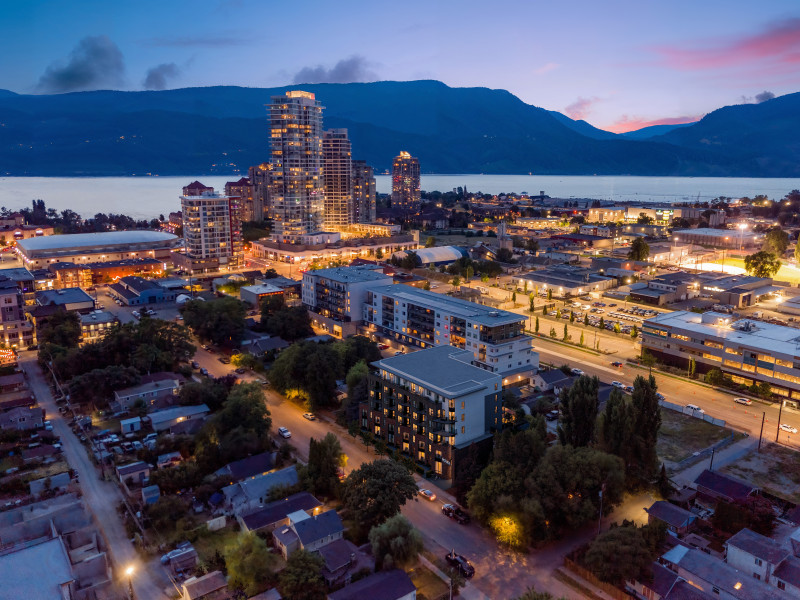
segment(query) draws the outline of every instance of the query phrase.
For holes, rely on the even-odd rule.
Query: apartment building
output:
[[[747,385],[764,382],[770,385],[772,392],[782,398],[800,402],[800,329],[745,319],[734,320],[727,314],[708,312],[701,314],[682,311],[661,314],[643,322],[642,346],[658,358],[670,364],[686,368],[693,357],[698,372],[706,372],[714,368],[718,368],[738,383]]]
[[[27,320],[23,310],[25,304],[22,291],[16,281],[8,277],[0,276],[0,341],[8,348],[25,349],[35,343],[34,336],[34,325]]]
[[[373,168],[367,164],[365,160],[352,160],[353,209],[353,223],[374,223],[376,219],[376,183]]]
[[[473,355],[470,351],[445,345],[384,359],[373,364],[379,371],[369,376],[369,400],[361,405],[361,426],[445,479],[452,480],[457,470],[460,458],[472,443],[491,445],[492,433],[501,428],[502,412],[502,379],[500,375],[472,365]]]
[[[472,364],[502,376],[504,385],[528,379],[538,368],[538,354],[531,349],[532,338],[524,333],[526,317],[513,313],[405,285],[371,286],[367,289],[362,318],[369,328],[390,336],[404,343],[426,348],[433,346],[453,346],[472,352]]]
[[[222,269],[236,269],[242,265],[243,253],[241,229],[240,198],[215,193],[214,189],[196,181],[184,188],[181,198],[183,227],[186,253],[182,255],[176,255],[175,264],[184,267],[191,271],[214,271]],[[185,260],[179,260],[178,256],[182,256]]]
[[[313,314],[312,320],[313,324],[337,337],[345,337],[356,333],[357,325],[361,322],[363,313],[363,304],[367,296],[367,287],[377,285],[391,285],[393,281],[391,276],[384,274],[381,267],[374,265],[351,267],[340,267],[304,272],[302,286],[302,302]]]
[[[391,207],[404,212],[415,212],[419,210],[420,204],[420,167],[418,158],[411,156],[408,152],[402,151],[393,161]]]
[[[324,227],[330,231],[343,231],[353,222],[354,213],[353,202],[353,173],[351,143],[348,137],[347,129],[332,129],[324,132],[322,141],[323,161],[324,205]]]

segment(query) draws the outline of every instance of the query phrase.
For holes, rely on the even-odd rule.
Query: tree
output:
[[[641,212],[637,218],[637,224],[651,224],[654,222],[654,218],[645,214],[644,212]]]
[[[614,527],[598,536],[591,542],[584,558],[585,566],[602,580],[615,585],[623,585],[625,581],[632,580],[648,581],[652,579],[652,564],[657,555],[652,552],[642,531],[650,526],[639,528],[632,524]]]
[[[496,252],[497,261],[501,263],[514,263],[517,261],[513,257],[512,251],[507,248],[501,248]]]
[[[266,542],[256,534],[252,533],[240,533],[232,544],[225,548],[224,553],[225,566],[228,574],[228,583],[231,588],[243,590],[248,597],[258,594],[266,590],[268,582],[272,577],[279,561],[277,555],[270,552]]]
[[[547,293],[547,299],[548,301],[552,301],[553,291],[552,293],[552,288],[548,288]]]
[[[638,329],[636,325],[634,324],[631,329],[630,337],[634,339],[638,337]]]
[[[380,525],[374,526],[369,533],[369,539],[376,562],[376,570],[396,568],[402,568],[414,562],[423,546],[421,535],[402,514],[397,514]]]
[[[535,333],[538,334],[540,326],[539,318],[538,315],[535,319]]]
[[[548,592],[537,592],[533,587],[529,587],[524,594],[513,599],[514,600],[554,600],[554,597]],[[563,596],[560,600],[567,600]]]
[[[584,317],[583,324],[588,327],[589,325],[589,319],[588,314],[585,314]]]
[[[633,387],[632,402],[634,413],[634,435],[632,447],[632,458],[628,466],[627,471],[629,482],[643,486],[649,485],[655,479],[659,466],[659,462],[656,450],[656,444],[662,420],[655,378],[651,375],[646,379],[640,375],[635,378]]]
[[[332,433],[328,433],[323,439],[318,442],[312,437],[309,443],[309,455],[307,468],[312,494],[319,496],[330,497],[335,495],[339,486],[338,471],[343,465],[343,452],[338,438]]]
[[[529,313],[533,313],[535,309],[535,299],[533,294],[532,293],[529,297]]]
[[[81,325],[79,313],[61,309],[51,316],[48,319],[44,325],[38,328],[37,333],[37,339],[40,344],[51,344],[67,348],[76,348],[81,338]]]
[[[217,345],[225,345],[229,347],[238,347],[244,337],[246,310],[244,303],[233,297],[224,297],[209,301],[193,300],[187,302],[182,309],[185,324],[193,330],[198,337],[208,340]]]
[[[756,277],[767,278],[773,277],[781,269],[781,260],[774,254],[763,250],[745,257],[745,268],[748,273]]]
[[[613,326],[613,330],[615,334],[619,334],[621,331],[621,327],[619,323],[620,322],[615,322]]]
[[[642,355],[640,361],[643,365],[649,368],[649,373],[652,374],[652,368],[656,363],[656,359],[654,355],[646,349],[644,347],[642,350]]]
[[[228,389],[224,384],[211,379],[205,379],[200,382],[190,382],[181,387],[178,394],[179,404],[183,406],[207,404],[212,413],[217,412],[222,406],[228,395]]]
[[[564,326],[563,335],[563,340],[566,341],[567,341],[569,337],[568,328],[567,324],[565,322]]]
[[[794,256],[796,261],[800,262],[800,241],[797,241],[799,242],[795,245]]]
[[[584,332],[581,332],[580,337],[579,344],[580,346],[584,346]]]
[[[294,600],[324,600],[327,590],[325,582],[321,574],[323,559],[319,554],[308,552],[304,550],[295,550],[288,558],[286,566],[279,575],[279,590],[282,596]]]
[[[696,362],[694,357],[691,357],[688,369],[688,375],[690,378],[694,378],[696,370]]]
[[[599,329],[603,330],[605,327],[604,317],[603,319],[602,315],[599,320],[599,326],[598,324]]]
[[[633,406],[626,401],[619,389],[614,387],[598,420],[598,446],[604,451],[622,458],[627,466],[630,459],[631,441],[634,435],[635,418]]]
[[[294,307],[285,307],[273,313],[265,319],[262,312],[261,328],[266,332],[280,337],[288,341],[291,341],[311,336],[314,334],[307,309],[301,306]]]
[[[766,232],[765,238],[761,250],[778,256],[779,257],[783,256],[787,249],[789,244],[789,235],[779,227],[773,227]]]
[[[472,266],[473,265],[470,265],[466,267],[465,274],[465,280],[467,284],[468,285],[469,285],[471,280],[474,275],[474,270]]]
[[[436,244],[436,238],[433,236],[428,236],[425,243],[425,247],[427,248],[431,248],[435,246]]]
[[[716,386],[722,385],[724,382],[724,376],[722,372],[719,368],[713,368],[705,374],[705,382],[711,385]]]
[[[351,472],[344,482],[341,497],[344,505],[353,516],[356,523],[366,531],[374,526],[397,514],[406,501],[416,498],[418,489],[413,478],[405,468],[392,460],[384,459],[362,464],[358,469]]]
[[[649,255],[650,251],[649,246],[643,237],[636,237],[632,243],[628,255],[628,259],[636,261],[645,261]]]
[[[261,320],[264,321],[277,312],[286,307],[284,294],[270,294],[261,299],[259,308],[261,315]]]
[[[575,319],[575,315],[574,311],[570,311],[569,321],[570,323],[574,323]]]
[[[594,440],[595,428],[598,412],[598,395],[599,381],[596,376],[592,377],[581,375],[570,388],[562,391],[560,398],[562,409],[562,415],[558,429],[559,438],[562,445],[570,445],[574,447],[581,447],[590,445]]]

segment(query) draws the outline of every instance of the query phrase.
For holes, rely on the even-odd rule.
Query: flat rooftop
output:
[[[0,600],[18,600],[23,598],[52,599],[62,598],[61,585],[74,580],[67,552],[60,538],[56,538],[0,556]]]
[[[367,290],[390,296],[396,299],[404,300],[417,304],[425,305],[449,314],[471,320],[490,327],[516,323],[528,320],[525,316],[460,299],[402,284],[372,287]]]
[[[383,359],[372,364],[379,368],[435,391],[446,397],[457,397],[487,388],[493,383],[501,383],[502,379],[499,375],[469,364],[473,357],[472,352],[449,346],[439,346],[431,348]]]
[[[682,235],[697,236],[704,236],[720,238],[740,239],[740,235],[744,238],[750,238],[755,237],[758,235],[748,230],[743,231],[736,229],[696,228],[698,229],[686,229],[673,231],[673,235],[682,236]]]
[[[140,243],[168,244],[178,240],[177,236],[166,232],[143,230],[136,230],[132,231],[122,231],[56,235],[31,238],[17,241],[17,246],[25,251],[74,249],[78,252],[80,249],[113,245],[135,244]]]
[[[732,320],[729,314],[708,312],[701,314],[685,311],[677,311],[660,314],[644,321],[643,325],[669,330],[695,333],[702,339],[712,338],[723,339],[725,344],[731,346],[743,346],[763,351],[767,354],[779,353],[793,356],[800,353],[800,331],[796,328],[747,319]]]
[[[387,275],[382,272],[382,267],[377,266],[363,265],[364,266],[346,267],[337,267],[318,270],[310,272],[312,275],[326,278],[337,282],[346,283],[362,282],[386,280],[390,280],[391,276]]]

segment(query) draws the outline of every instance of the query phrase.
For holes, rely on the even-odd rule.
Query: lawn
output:
[[[231,525],[216,531],[205,531],[199,535],[193,544],[200,560],[207,563],[214,555],[217,550],[222,554],[227,546],[232,544],[240,533],[237,529],[235,532]]]
[[[800,453],[775,444],[765,444],[762,448],[760,453],[753,451],[741,458],[721,469],[721,471],[749,482],[768,492],[796,503],[800,503]]]
[[[449,589],[447,584],[430,570],[420,564],[408,572],[408,574],[417,589],[417,598],[420,600],[430,600],[437,599],[448,593]]]
[[[725,438],[731,434],[731,430],[707,423],[700,419],[681,414],[675,411],[667,409],[662,409],[662,424],[659,434],[657,445],[658,456],[663,460],[674,462],[679,462]]]
[[[793,284],[800,284],[800,269],[792,266],[784,262],[778,272],[773,279],[777,281],[784,281]],[[740,258],[730,257],[726,257],[724,263],[725,267],[731,266],[740,268],[744,271],[744,260]],[[722,264],[721,260],[714,264]]]

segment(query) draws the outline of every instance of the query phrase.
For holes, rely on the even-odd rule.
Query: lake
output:
[[[720,196],[739,197],[764,194],[773,199],[780,199],[793,189],[800,189],[800,178],[704,178],[620,176],[546,176],[472,175],[422,175],[421,189],[444,191],[466,186],[469,191],[493,194],[507,192],[538,194],[541,190],[551,197],[570,198],[592,198],[622,202],[677,202],[712,199]],[[221,191],[226,181],[239,179],[239,175],[227,176],[60,178],[32,177],[0,177],[0,206],[10,209],[29,207],[33,199],[43,199],[48,207],[61,211],[68,208],[88,218],[99,212],[126,214],[136,218],[153,218],[180,209],[179,197],[183,186],[196,179]],[[391,177],[379,174],[376,178],[378,193],[390,193]]]

